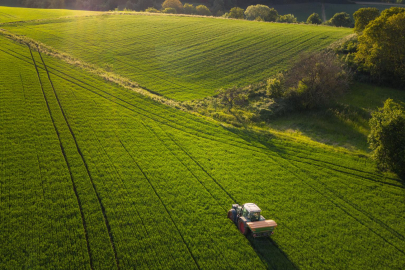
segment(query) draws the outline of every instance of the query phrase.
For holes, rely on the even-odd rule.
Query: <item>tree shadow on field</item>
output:
[[[254,249],[268,269],[281,269],[286,270],[295,269],[299,269],[288,257],[278,246],[270,237],[266,237],[254,238],[250,233],[247,238]]]

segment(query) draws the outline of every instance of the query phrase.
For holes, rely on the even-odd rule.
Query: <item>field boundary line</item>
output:
[[[149,178],[143,170],[139,164],[133,156],[128,150],[119,137],[118,138],[119,142],[134,162],[144,177],[146,179],[153,190],[155,194],[159,199],[159,200],[169,216],[171,221],[178,232],[182,240],[193,259],[198,269],[201,269],[196,259],[189,246],[185,240],[181,232],[175,222],[172,216],[157,191],[152,183]]]
[[[92,259],[88,236],[87,227],[86,221],[85,220],[81,201],[78,195],[77,188],[75,183],[73,179],[73,175],[71,171],[71,167],[68,161],[64,147],[63,147],[59,132],[56,126],[55,121],[52,114],[47,97],[46,97],[42,81],[40,77],[39,71],[30,46],[31,45],[27,44],[28,47],[35,67],[40,84],[43,96],[53,125],[55,131],[57,135],[62,153],[69,172],[73,188],[78,204],[84,230],[89,258],[90,264],[90,269],[94,269],[93,261]]]
[[[165,123],[146,114],[151,114],[159,118],[169,120],[164,117],[158,115],[139,107],[112,94],[102,90],[95,87],[70,76],[56,69],[52,68],[56,71],[66,76],[84,84],[112,97],[127,104],[131,107],[133,107],[145,112],[145,113],[140,112],[126,106],[108,98],[95,91],[85,87],[73,81],[56,74],[53,72],[49,72],[63,79],[79,86],[104,98],[125,108],[131,111],[144,116],[158,122],[166,125],[183,132],[202,138],[209,140],[213,140],[218,142],[227,144],[239,147],[253,151],[261,152],[261,154],[263,150],[268,150],[273,151],[267,147],[259,147],[255,145],[249,144],[244,145],[240,143],[236,144],[213,138],[209,138],[211,135],[207,134],[208,137],[191,133],[168,123]],[[355,169],[342,166],[345,168],[356,171],[362,172],[362,171]],[[370,172],[363,172],[370,175],[377,176]],[[260,149],[261,151],[254,150],[253,148]],[[175,106],[176,109],[183,109]],[[14,56],[24,61],[24,60],[16,56]],[[342,167],[338,165],[334,164],[332,165]],[[194,113],[187,111],[188,112],[194,115]],[[199,132],[201,131],[195,130],[193,130]],[[0,33],[1,35],[1,28]],[[156,102],[160,103],[159,101]],[[167,105],[171,104],[164,104]]]
[[[120,269],[118,259],[117,252],[115,247],[114,240],[111,230],[111,227],[108,220],[105,212],[105,208],[98,193],[94,183],[93,179],[89,170],[88,165],[84,158],[83,154],[79,146],[75,135],[68,121],[67,117],[61,104],[58,96],[55,89],[46,65],[39,50],[38,51],[41,59],[46,71],[48,78],[53,90],[56,99],[59,107],[61,111],[67,126],[71,134],[76,146],[78,152],[85,166],[88,175],[92,185],[102,211],[104,219],[110,239],[111,245],[115,256],[115,260],[117,268]]]
[[[153,91],[151,91],[141,87],[138,83],[131,80],[120,75],[105,70],[92,64],[90,64],[63,52],[61,52],[49,46],[30,38],[24,36],[20,36],[12,33],[4,29],[0,28],[0,35],[1,35],[18,43],[24,44],[28,44],[34,48],[36,47],[38,52],[41,52],[47,55],[58,59],[63,61],[68,64],[78,67],[87,71],[109,82],[111,82],[142,95],[150,98],[160,103],[162,103],[171,107],[181,108],[183,110],[187,110],[181,104],[181,102],[176,101],[172,99],[167,98]]]

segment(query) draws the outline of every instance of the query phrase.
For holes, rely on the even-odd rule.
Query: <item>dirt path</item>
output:
[[[325,6],[323,2],[322,4],[322,18],[323,22],[326,22],[327,21],[326,17]]]

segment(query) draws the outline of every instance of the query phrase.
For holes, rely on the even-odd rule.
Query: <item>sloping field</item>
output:
[[[135,81],[145,88],[177,100],[185,100],[201,98],[214,94],[216,89],[231,87],[235,85],[245,86],[265,79],[289,67],[290,62],[304,51],[312,51],[324,48],[334,41],[351,33],[352,29],[302,25],[264,23],[247,21],[192,17],[141,15],[106,15],[53,21],[6,25],[1,27],[17,34],[25,35],[71,55],[86,62],[91,63]]]
[[[0,23],[20,22],[23,21],[33,20],[52,19],[69,16],[81,16],[92,15],[97,14],[97,12],[87,11],[74,10],[58,9],[45,9],[25,8],[21,8],[0,6]]]
[[[279,137],[259,136],[238,130],[231,130],[163,105],[104,81],[61,62],[0,37],[0,240],[0,269],[26,268],[115,269],[265,269],[373,269],[377,268],[402,269],[405,265],[405,187],[399,180],[378,174],[369,159],[344,152],[303,144]],[[226,211],[235,203],[255,202],[262,208],[264,217],[276,220],[279,225],[272,239],[246,239],[226,217]]]

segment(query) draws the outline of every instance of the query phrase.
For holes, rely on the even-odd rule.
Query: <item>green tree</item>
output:
[[[225,4],[224,0],[214,0],[213,7],[212,6],[213,14],[216,14],[218,17],[218,15],[220,11],[223,15],[223,12],[225,8]]]
[[[259,17],[260,17],[265,21],[275,21],[278,17],[278,12],[273,8],[269,8],[268,6],[262,5],[250,5],[252,6],[248,6],[245,12],[245,15],[246,19],[250,20],[254,20]]]
[[[358,33],[362,32],[370,22],[377,18],[380,14],[380,11],[376,8],[361,8],[353,14],[354,20],[355,20],[355,24],[354,31]]]
[[[235,7],[231,9],[228,15],[228,18],[243,19],[244,19],[244,11],[243,9],[238,7]]]
[[[309,24],[322,24],[322,20],[320,16],[318,15],[320,14],[314,13],[312,14],[308,17],[308,18],[306,22]]]
[[[276,21],[279,22],[293,23],[297,23],[297,18],[292,14],[287,14],[285,15],[280,15],[277,19]]]
[[[196,13],[199,15],[206,16],[210,16],[211,14],[210,10],[204,5],[198,5],[196,8]]]
[[[177,12],[175,8],[166,8],[160,12],[170,14],[176,14]]]
[[[379,17],[368,24],[363,33],[359,38],[358,50],[355,59],[359,65],[359,69],[370,73],[374,79],[380,82],[388,82],[397,86],[405,86],[405,12],[405,8],[392,8],[383,11]]]
[[[351,75],[347,68],[338,61],[334,53],[323,52],[311,53],[313,54],[302,55],[300,59],[293,66],[288,73],[284,76],[285,90],[284,97],[291,101],[296,108],[303,109],[310,109],[327,106],[329,104],[349,89]],[[267,89],[272,92],[271,88]]]
[[[342,13],[336,13],[328,22],[328,24],[338,27],[350,27],[352,24],[352,20],[349,14],[345,12],[340,12]]]
[[[177,12],[178,13],[183,13],[183,7],[182,3],[178,0],[165,0],[162,5],[163,10],[164,9],[169,8],[174,8]]]
[[[405,177],[405,116],[403,108],[396,103],[391,99],[387,99],[384,104],[384,108],[379,108],[377,112],[373,113],[372,117],[369,122],[371,130],[368,140],[370,147],[373,151],[373,157],[376,161],[380,169],[388,169],[396,173],[403,178]]]
[[[185,3],[183,7],[184,9],[184,13],[187,14],[194,14],[196,13],[196,9],[194,5],[186,3]]]

